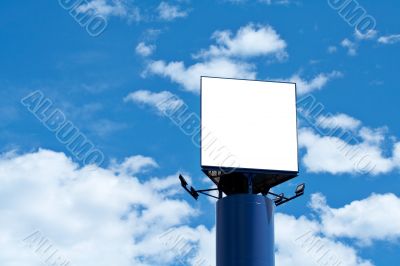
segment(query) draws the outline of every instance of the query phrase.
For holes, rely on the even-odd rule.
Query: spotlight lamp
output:
[[[301,183],[303,184],[299,184],[296,188],[295,193],[297,195],[303,195],[304,193],[305,187],[305,183]]]
[[[284,198],[284,193],[283,193],[279,194],[279,195],[275,197],[274,202],[276,204],[278,204],[282,202]]]
[[[188,185],[188,184],[185,178],[181,175],[179,175],[179,179],[182,187],[196,200],[199,198],[199,193],[203,194],[207,196],[212,197],[217,199],[222,198],[222,193],[219,193],[219,197],[217,197],[208,193],[208,192],[213,191],[220,190],[217,188],[213,188],[207,189],[197,190],[193,187],[191,185],[189,190]]]
[[[196,201],[197,200],[199,196],[198,192],[192,187],[190,189],[190,193],[193,197]]]
[[[188,184],[187,182],[182,175],[179,175],[180,183],[181,181],[181,186],[185,188]]]
[[[295,195],[289,198],[285,197],[285,196],[283,193],[279,194],[279,195],[269,191],[264,193],[263,195],[269,194],[275,196],[274,201],[275,205],[278,206],[285,203],[290,201],[294,199],[303,195],[305,190],[305,183],[302,183],[297,186],[295,190]]]

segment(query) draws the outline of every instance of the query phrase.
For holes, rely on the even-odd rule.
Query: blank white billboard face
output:
[[[253,169],[257,170],[298,172],[297,134],[296,111],[296,89],[294,83],[283,83],[203,77],[201,77],[201,121],[202,131],[201,164],[203,168],[212,168],[217,167]]]

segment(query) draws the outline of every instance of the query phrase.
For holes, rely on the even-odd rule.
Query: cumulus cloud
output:
[[[135,51],[138,55],[140,55],[144,57],[150,56],[154,51],[156,47],[154,46],[156,45],[149,45],[144,42],[141,42],[136,46]]]
[[[382,36],[378,38],[378,42],[382,44],[394,44],[400,42],[400,34],[396,34],[392,35]]]
[[[146,69],[143,73],[144,78],[150,74],[157,75],[168,78],[172,81],[182,86],[184,90],[196,93],[200,92],[199,91],[200,76],[212,76],[229,78],[252,79],[256,79],[256,68],[254,64],[249,63],[248,59],[258,56],[265,56],[270,55],[282,59],[287,55],[285,49],[287,44],[272,27],[268,25],[261,25],[249,24],[242,27],[234,34],[229,30],[215,31],[212,37],[216,42],[207,49],[206,48],[192,56],[199,61],[187,67],[183,61],[175,61],[167,62],[163,60],[157,60],[149,62]]]
[[[170,21],[175,19],[178,18],[186,17],[188,14],[188,12],[186,11],[180,10],[182,9],[178,6],[169,4],[170,3],[165,2],[161,2],[157,8],[158,14],[160,19]]]
[[[197,215],[198,211],[185,201],[179,199],[179,182],[175,175],[142,180],[138,177],[145,168],[157,166],[153,158],[141,156],[131,156],[119,164],[115,162],[112,168],[102,168],[95,165],[80,167],[63,154],[48,150],[40,150],[32,153],[20,154],[11,152],[0,156],[0,194],[4,199],[0,201],[0,229],[2,249],[0,253],[0,264],[8,265],[9,260],[16,266],[28,265],[37,266],[42,265],[43,259],[35,250],[41,242],[37,241],[28,245],[23,241],[37,231],[50,240],[72,265],[119,265],[124,266],[175,265],[177,261],[190,265],[215,265],[215,227],[208,229],[203,225],[189,226],[189,220]],[[377,240],[392,241],[400,238],[400,228],[398,223],[382,223],[382,220],[399,221],[400,200],[395,194],[374,194],[365,199],[352,202],[342,207],[333,208],[328,205],[324,196],[320,194],[313,194],[310,206],[315,214],[314,218],[298,217],[278,212],[275,217],[276,235],[276,257],[277,265],[292,265],[307,266],[323,262],[333,262],[348,266],[372,266],[372,262],[360,257],[356,248],[343,242],[343,236],[366,244]]]
[[[275,55],[280,58],[287,56],[285,50],[287,44],[272,27],[268,25],[259,25],[249,24],[237,30],[234,36],[230,30],[216,31],[211,37],[216,41],[216,45],[212,45],[206,50],[202,50],[194,56],[196,58],[203,57],[222,57],[220,56],[229,57],[252,57],[270,55]]]
[[[335,78],[338,78],[343,76],[342,72],[337,71],[333,71],[329,73],[321,73],[309,80],[307,80],[303,79],[298,73],[294,75],[290,78],[286,80],[296,83],[297,87],[296,85],[298,95],[300,95],[308,93],[313,91],[322,89],[329,81]]]
[[[187,67],[186,67],[184,63],[180,61],[167,63],[161,60],[150,62],[144,74],[154,74],[169,78],[172,81],[181,85],[183,89],[195,93],[199,93],[200,81],[200,76],[214,76],[230,78],[241,78],[254,79],[256,75],[254,69],[254,65],[225,58],[216,58],[208,61],[196,63]]]
[[[400,142],[393,143],[391,150],[387,150],[382,142],[386,138],[381,128],[373,129],[366,127],[357,128],[360,124],[355,120],[347,118],[338,121],[335,126],[326,126],[327,130],[322,128],[318,129],[318,126],[314,129],[302,127],[299,131],[299,147],[305,149],[305,153],[302,159],[302,161],[307,171],[316,173],[325,172],[332,174],[341,174],[345,173],[358,174],[367,174],[376,175],[386,173],[400,169]],[[384,155],[391,152],[391,156]],[[349,127],[354,131],[348,131]]]
[[[301,266],[320,265],[366,266],[374,266],[371,261],[361,258],[357,250],[353,247],[328,236],[324,235],[324,228],[318,220],[313,219],[309,219],[303,216],[297,218],[291,215],[281,213],[277,213],[275,217],[276,265],[288,266],[291,265]]]
[[[79,167],[63,154],[47,150],[40,150],[36,152],[21,155],[9,154],[0,157],[0,194],[3,198],[0,202],[0,230],[2,249],[0,253],[0,265],[9,265],[10,260],[15,265],[42,265],[43,261],[37,254],[38,243],[32,247],[23,244],[23,240],[38,230],[49,239],[72,265],[99,266],[119,265],[124,266],[138,265],[142,266],[153,265],[172,265],[176,260],[177,256],[172,249],[160,241],[160,236],[172,228],[182,229],[187,227],[187,221],[199,213],[186,202],[177,197],[182,190],[175,190],[179,185],[175,175],[158,179],[161,185],[153,179],[145,181],[131,174],[139,174],[147,166],[154,166],[155,162],[151,158],[140,156],[131,157],[114,169],[101,168],[96,166]],[[208,231],[204,226],[189,228],[196,237],[193,241],[193,258],[198,255],[199,235]]]
[[[326,201],[322,204],[318,205],[316,201],[318,197],[325,200],[324,196],[321,194],[314,194],[309,205],[312,211],[317,215],[312,218],[308,218],[304,216],[297,217],[283,213],[276,213],[275,218],[275,255],[276,265],[287,266],[291,265],[306,266],[318,264],[323,265],[366,266],[374,266],[373,262],[360,256],[360,251],[355,247],[338,239],[346,236],[341,233],[335,234],[331,234],[330,230],[326,228],[321,208],[328,210],[341,210],[348,207],[348,205],[338,209],[334,209],[327,205]],[[161,237],[161,242],[166,243],[170,247],[174,247],[175,254],[180,254],[180,257],[188,257],[192,265],[215,265],[215,227],[209,230],[201,226],[194,229],[189,227],[172,228]],[[192,257],[189,252],[193,247],[193,241],[197,241],[198,255]],[[378,227],[380,223],[379,219],[374,221],[371,217],[369,226]],[[365,215],[371,215],[367,208],[362,211],[356,212],[362,217]],[[360,232],[359,237],[366,224],[360,224],[356,231]],[[387,202],[384,203],[391,205],[391,208],[397,208],[396,201]],[[356,217],[348,212],[348,216],[341,216],[343,220],[347,218]],[[376,195],[383,198],[387,195]],[[347,226],[344,222],[340,226]],[[349,204],[357,203],[357,200]],[[388,226],[387,231],[392,230]],[[368,198],[361,201],[368,201]]]
[[[184,104],[183,100],[182,100],[177,96],[169,91],[153,92],[146,90],[138,90],[127,95],[124,99],[125,102],[134,102],[132,103],[147,105],[161,113],[172,111]]]
[[[311,206],[319,215],[321,222],[322,230],[324,234],[330,237],[345,237],[358,240],[362,244],[372,244],[372,242],[377,240],[392,241],[396,240],[400,238],[400,223],[392,221],[399,221],[400,217],[400,198],[390,192],[386,194],[373,194],[366,199],[354,201],[340,208],[332,208],[327,205],[325,197],[321,194],[316,194],[312,195]]]

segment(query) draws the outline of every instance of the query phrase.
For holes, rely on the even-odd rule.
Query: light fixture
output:
[[[190,189],[190,193],[193,197],[196,201],[197,200],[199,196],[198,192],[192,187]]]
[[[281,203],[283,201],[284,197],[284,193],[282,193],[277,196],[276,197],[274,200],[274,203],[277,204]]]
[[[296,195],[300,195],[304,194],[305,186],[305,184],[303,183],[301,184],[299,184],[296,188],[295,193]]]
[[[182,175],[179,175],[179,177],[182,187],[186,188],[186,187],[188,184]]]

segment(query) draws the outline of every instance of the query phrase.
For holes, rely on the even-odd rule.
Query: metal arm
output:
[[[199,193],[213,198],[218,199],[222,198],[222,194],[220,190],[218,188],[214,188],[197,190],[191,186],[189,190],[188,186],[187,188],[188,184],[187,182],[182,175],[179,175],[179,178],[181,182],[181,186],[196,200],[198,199],[199,195]],[[208,193],[207,192],[211,191],[215,191],[217,190],[220,192],[218,197],[215,196]]]

